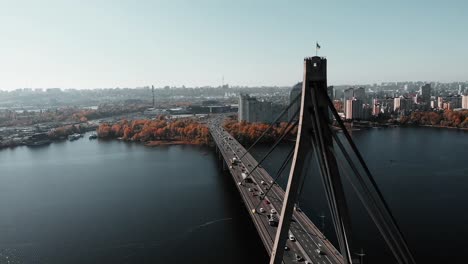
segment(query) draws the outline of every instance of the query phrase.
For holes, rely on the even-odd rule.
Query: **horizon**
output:
[[[370,87],[382,85],[386,84],[409,83],[414,83],[437,84],[445,84],[462,83],[467,84],[468,80],[464,81],[449,81],[445,82],[435,81],[425,81],[420,80],[416,81],[387,81],[376,83],[347,84],[330,84],[327,86],[342,87],[349,87],[351,88],[363,86],[366,87]],[[6,89],[0,88],[0,91],[7,92],[18,91],[16,90],[32,89],[33,91],[36,89],[43,89],[41,90],[50,89],[73,90],[89,90],[112,89],[151,89],[151,83],[150,85],[130,87],[102,87],[86,88],[64,87],[22,87],[11,89]],[[298,81],[291,85],[268,85],[248,86],[226,84],[230,85],[225,89],[236,88],[291,88],[295,85],[302,82],[303,81]],[[224,88],[220,85],[216,86],[211,86],[207,85],[203,86],[187,86],[183,85],[179,86],[167,86],[169,85],[158,86],[154,85],[154,89],[164,89],[167,87],[171,89],[185,89],[216,88]]]
[[[0,89],[7,90],[29,87],[63,87],[75,89],[95,89],[101,87],[142,87],[149,83],[160,83],[180,87],[218,86],[227,83],[250,87],[267,86],[291,86],[302,77],[303,58],[315,55],[315,43],[320,43],[319,56],[326,56],[328,60],[329,85],[359,85],[386,82],[393,80],[436,80],[435,82],[466,82],[467,78],[464,65],[468,58],[468,39],[464,25],[468,24],[468,18],[463,11],[468,9],[468,3],[462,1],[446,3],[424,1],[380,3],[368,0],[350,3],[331,3],[299,1],[293,5],[276,1],[267,4],[247,1],[230,2],[206,1],[194,3],[187,1],[156,2],[144,1],[137,3],[124,0],[109,2],[82,1],[78,3],[51,0],[48,5],[34,1],[14,2],[0,10],[0,32],[5,40],[0,43],[1,71]]]

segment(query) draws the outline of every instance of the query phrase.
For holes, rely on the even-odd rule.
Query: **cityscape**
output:
[[[6,3],[0,9],[0,32],[5,39],[0,44],[0,233],[0,264],[120,263],[178,263],[369,264],[464,263],[468,194],[468,78],[465,65],[468,58],[466,29],[468,4],[457,2],[442,3],[427,1],[377,3],[369,0],[338,4],[313,1],[282,2],[242,1],[119,1],[111,2],[26,1]]]

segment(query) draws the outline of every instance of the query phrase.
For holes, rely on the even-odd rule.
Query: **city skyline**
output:
[[[275,1],[266,3],[205,1],[196,4],[188,1],[172,1],[168,3],[144,1],[136,4],[129,1],[107,2],[84,1],[79,3],[49,0],[48,5],[33,1],[6,3],[0,11],[0,33],[4,37],[0,47],[1,65],[0,90],[10,90],[20,88],[46,88],[53,87],[82,89],[116,87],[139,87],[155,84],[181,87],[218,86],[224,83],[242,86],[291,86],[302,79],[303,57],[315,55],[315,41],[320,43],[319,55],[329,59],[329,85],[358,85],[397,81],[457,82],[467,80],[463,67],[468,58],[468,52],[464,48],[468,43],[464,27],[468,22],[468,18],[463,14],[468,4],[461,1],[445,3],[414,1],[408,4],[402,1],[380,4],[369,1],[336,4],[298,2],[294,5]]]

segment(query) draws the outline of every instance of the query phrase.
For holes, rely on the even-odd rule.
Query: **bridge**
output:
[[[274,209],[274,214],[281,212],[285,194],[284,190],[276,184],[273,184],[273,179],[266,170],[261,167],[251,171],[259,164],[244,147],[226,131],[222,127],[222,118],[218,117],[210,122],[209,126],[211,134],[216,144],[216,150],[220,159],[224,160],[223,165],[230,173],[247,208],[260,237],[268,253],[271,254],[276,234],[277,227],[270,225],[268,217]],[[300,209],[296,207],[289,232],[290,232],[286,246],[288,250],[285,250],[284,259],[284,263],[297,263],[297,261],[302,261],[310,263],[324,263],[322,264],[344,263],[341,255],[313,223]],[[250,174],[251,181],[244,181],[243,175]],[[270,187],[269,195],[262,199],[262,194],[266,193]],[[233,164],[233,159],[238,161]]]
[[[348,180],[394,257],[396,264],[412,264],[416,263],[401,231],[371,173],[328,96],[327,81],[326,59],[317,56],[304,59],[304,76],[301,93],[282,112],[247,150],[222,127],[223,119],[221,115],[212,119],[207,123],[224,169],[228,170],[242,198],[263,243],[270,257],[270,264],[291,263],[316,263],[320,264],[341,263],[349,264],[354,263],[351,252],[352,234],[349,214],[342,179]],[[322,180],[338,243],[339,251],[328,240],[296,204],[301,191],[301,186],[307,166],[312,157],[317,161],[319,174]],[[266,155],[259,162],[250,154],[250,150],[300,99],[300,106],[291,117]],[[296,143],[282,164],[276,176],[272,177],[261,165],[265,159],[292,130],[297,127]],[[291,165],[286,191],[275,182],[290,161]]]

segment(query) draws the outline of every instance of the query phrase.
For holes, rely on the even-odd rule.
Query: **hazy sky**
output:
[[[373,0],[361,1],[267,0],[158,1],[140,0],[125,1],[113,0],[29,0],[0,0],[0,90],[27,87],[52,87],[75,88],[156,86],[188,86],[219,85],[224,74],[225,82],[233,85],[292,85],[301,79],[303,57],[315,55],[315,40],[323,47],[318,54],[328,58],[328,78],[330,84],[351,84],[409,80],[446,81],[468,81],[468,1],[419,1]]]

